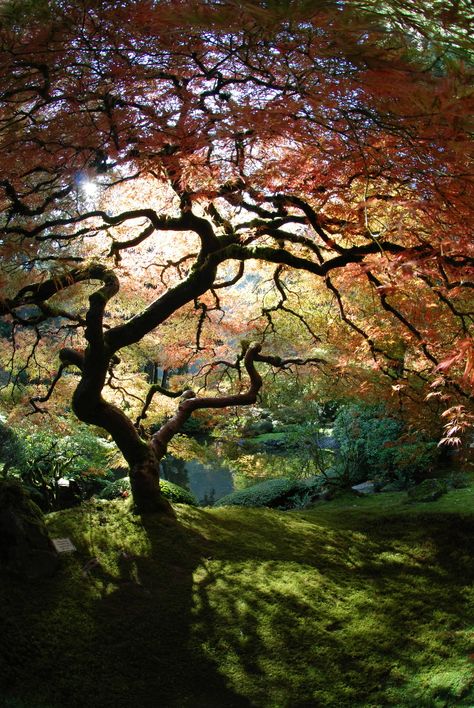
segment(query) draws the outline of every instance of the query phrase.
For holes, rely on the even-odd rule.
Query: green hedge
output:
[[[267,507],[285,510],[295,508],[302,508],[318,497],[324,482],[324,478],[319,477],[308,480],[296,480],[285,478],[273,479],[262,482],[245,489],[236,491],[218,500],[214,506],[235,506],[258,507]]]

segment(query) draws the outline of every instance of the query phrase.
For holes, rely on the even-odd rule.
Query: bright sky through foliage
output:
[[[186,416],[200,409],[253,403],[263,385],[289,373],[307,377],[321,396],[362,395],[380,398],[412,415],[424,408],[432,412],[471,410],[474,384],[473,303],[474,248],[471,229],[474,198],[472,137],[473,93],[472,11],[467,3],[361,2],[235,3],[124,0],[120,2],[7,3],[1,31],[0,147],[3,169],[0,185],[0,212],[2,221],[0,314],[5,322],[4,365],[15,392],[22,379],[39,382],[32,406],[70,405],[79,420],[107,429],[143,482],[143,420],[153,412],[158,391],[146,376],[151,362],[200,395],[175,408],[176,415],[146,443],[158,459]]]

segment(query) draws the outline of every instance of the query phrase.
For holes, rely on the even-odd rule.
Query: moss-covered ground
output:
[[[5,708],[184,708],[250,706],[281,708],[410,706],[414,707],[474,706],[474,560],[471,547],[474,534],[474,489],[454,490],[437,502],[413,506],[405,503],[405,494],[387,494],[369,498],[343,497],[297,513],[239,508],[200,509],[176,505],[174,518],[132,516],[127,501],[100,502],[49,516],[52,537],[71,537],[78,552],[62,558],[61,569],[53,578],[32,583],[2,577],[0,584],[0,704]]]

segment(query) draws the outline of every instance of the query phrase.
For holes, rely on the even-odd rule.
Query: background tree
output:
[[[466,3],[431,3],[429,14],[420,13],[413,3],[383,3],[376,12],[362,3],[241,3],[237,14],[235,2],[71,2],[6,3],[0,39],[3,87],[0,99],[0,136],[4,174],[0,182],[2,289],[0,313],[11,326],[13,349],[8,369],[17,373],[35,370],[38,383],[51,382],[46,393],[31,400],[37,410],[61,384],[67,390],[73,381],[72,407],[79,420],[106,429],[129,463],[133,494],[139,509],[159,508],[158,464],[170,439],[195,410],[254,403],[263,381],[255,365],[275,370],[303,363],[346,370],[353,355],[385,373],[399,393],[415,379],[430,385],[433,372],[447,377],[452,403],[473,398],[472,298],[474,253],[468,225],[472,207],[472,67],[469,40],[470,14]],[[126,411],[132,399],[122,378],[138,360],[141,343],[164,365],[191,364],[205,375],[221,366],[233,374],[215,395],[183,393],[175,414],[148,441]],[[336,361],[323,356],[306,301],[319,311],[324,290],[344,326]],[[306,336],[290,343],[280,334],[290,319]],[[257,342],[230,357],[239,337],[257,333]],[[256,320],[251,291],[268,288]],[[305,284],[306,302],[291,294],[295,281]],[[145,397],[145,410],[163,389],[155,385]],[[51,341],[58,352],[59,370],[51,371]]]

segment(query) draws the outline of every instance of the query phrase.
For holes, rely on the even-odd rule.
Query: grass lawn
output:
[[[34,583],[2,578],[0,585],[0,704],[5,708],[182,708],[256,706],[280,708],[409,706],[423,708],[474,706],[474,560],[471,549],[474,532],[474,488],[454,491],[432,504],[408,505],[402,492],[363,498],[349,496],[320,504],[299,513],[239,508],[200,509],[175,505],[175,518],[130,515],[127,501],[103,502],[49,515],[52,537],[70,536],[79,551],[62,559],[61,570],[51,579]]]

